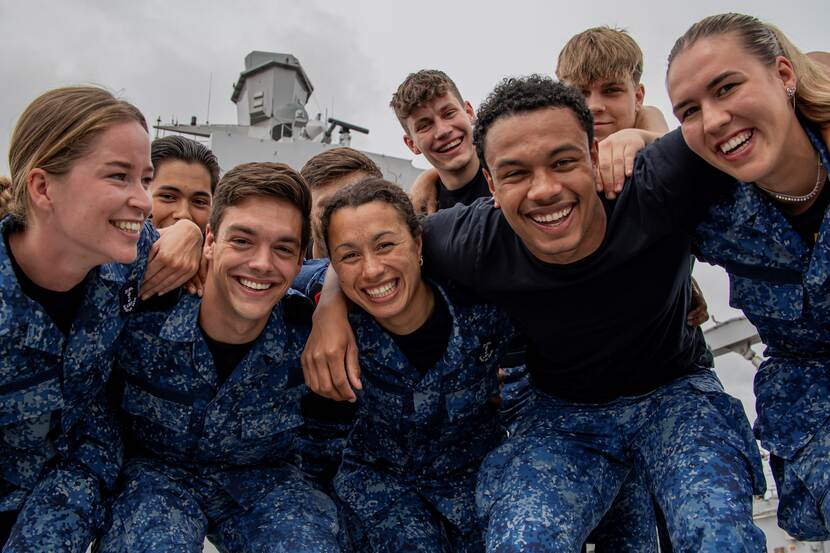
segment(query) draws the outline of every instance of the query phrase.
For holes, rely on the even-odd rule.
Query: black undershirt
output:
[[[815,202],[803,213],[796,215],[790,215],[783,213],[795,231],[799,234],[806,244],[813,245],[816,241],[816,236],[819,231],[827,208],[830,203],[830,187],[827,181],[825,181],[823,188]]]
[[[446,352],[452,327],[452,319],[445,301],[441,293],[433,287],[433,293],[435,301],[433,312],[424,323],[415,331],[406,335],[399,335],[387,331],[390,336],[414,367],[424,374],[440,360]]]
[[[601,200],[608,221],[603,242],[591,255],[569,264],[549,264],[535,257],[511,228],[500,210],[494,208],[492,200],[479,200],[467,208],[459,206],[430,215],[425,224],[423,253],[426,267],[436,278],[451,279],[505,309],[529,339],[527,363],[534,384],[545,392],[573,401],[599,403],[620,397],[641,395],[699,368],[706,348],[701,329],[686,325],[690,296],[690,235],[711,204],[734,190],[734,179],[720,173],[692,153],[678,132],[671,132],[638,155],[633,172],[617,201]]]
[[[8,235],[4,235],[4,239],[9,258],[19,285],[25,295],[40,305],[65,337],[69,334],[72,324],[76,317],[84,298],[85,279],[70,290],[62,292],[50,290],[42,287],[33,282],[24,272],[15,259],[10,246]]]
[[[439,209],[445,209],[460,203],[464,205],[468,205],[472,203],[477,199],[481,197],[490,197],[491,195],[488,185],[481,168],[479,168],[472,180],[467,183],[459,189],[453,190],[448,189],[439,178],[438,183],[438,199]]]
[[[224,383],[249,352],[255,341],[239,344],[230,344],[216,341],[211,338],[202,330],[202,334],[213,358],[217,372],[220,385]]]

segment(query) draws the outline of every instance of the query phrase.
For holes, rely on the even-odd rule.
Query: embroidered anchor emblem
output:
[[[479,357],[479,361],[483,363],[487,362],[494,354],[494,349],[491,341],[488,341],[483,344],[482,348],[482,352]]]
[[[133,311],[136,305],[138,297],[138,282],[133,282],[125,285],[120,292],[120,299],[121,309],[123,313],[129,313]]]

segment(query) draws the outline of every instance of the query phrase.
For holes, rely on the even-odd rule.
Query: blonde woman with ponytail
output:
[[[694,24],[676,43],[670,55],[666,85],[687,145],[705,160],[740,181],[734,192],[713,207],[697,232],[698,247],[703,260],[722,265],[731,277],[730,304],[741,309],[756,327],[768,350],[754,381],[757,407],[756,436],[771,453],[771,464],[779,495],[778,522],[789,534],[804,541],[830,540],[830,347],[830,184],[827,176],[830,169],[830,69],[800,52],[778,28],[743,14],[724,14],[708,17]]]
[[[12,179],[0,179],[0,348],[0,548],[5,552],[62,551],[83,553],[107,519],[103,494],[113,487],[120,468],[122,444],[103,392],[110,373],[113,345],[129,313],[137,308],[138,291],[148,258],[187,259],[186,265],[151,269],[159,275],[150,292],[189,278],[197,265],[202,233],[188,220],[165,236],[166,245],[159,250],[158,236],[146,220],[151,208],[147,187],[153,175],[147,122],[137,108],[99,87],[67,87],[46,92],[31,103],[19,118],[11,139],[9,158]],[[178,252],[170,258],[167,246]]]

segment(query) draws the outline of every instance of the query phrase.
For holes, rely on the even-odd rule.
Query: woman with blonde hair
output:
[[[830,539],[830,361],[830,188],[827,175],[830,170],[830,71],[800,52],[779,29],[748,15],[730,13],[708,17],[694,24],[676,43],[670,55],[666,86],[687,144],[706,161],[741,181],[735,191],[713,206],[706,220],[697,229],[699,250],[704,260],[722,265],[730,275],[732,306],[740,308],[756,327],[768,350],[754,381],[757,406],[756,436],[771,453],[771,465],[779,493],[778,524],[794,537],[809,541]]]
[[[108,410],[104,388],[110,373],[113,345],[129,313],[137,307],[139,288],[150,255],[164,262],[165,268],[146,268],[156,276],[141,290],[145,296],[161,292],[191,277],[197,265],[202,236],[195,224],[185,221],[165,235],[166,245],[159,252],[155,231],[145,221],[151,210],[147,187],[153,175],[147,122],[137,108],[99,87],[68,87],[48,91],[33,101],[20,116],[10,141],[9,164],[11,171],[0,224],[0,398],[0,546],[5,551],[84,551],[105,521],[103,494],[114,485],[120,467],[122,448],[118,429]],[[168,255],[167,245],[180,254]]]

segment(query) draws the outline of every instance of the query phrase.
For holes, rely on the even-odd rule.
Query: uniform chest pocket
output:
[[[803,287],[800,282],[789,282],[743,277],[730,272],[730,305],[743,311],[752,320],[752,314],[772,319],[791,321],[799,319],[802,315],[804,295]]]
[[[363,392],[360,396],[360,411],[372,418],[379,419],[387,423],[400,422],[408,415],[412,416],[412,399],[413,391],[404,387],[389,383],[366,371],[361,376],[364,382]],[[409,407],[405,408],[406,403]]]
[[[301,426],[304,421],[301,411],[301,397],[304,390],[302,385],[291,389],[280,392],[278,397],[264,403],[251,410],[243,410],[241,417],[241,435],[243,439],[259,439],[284,432]]]
[[[488,374],[457,389],[449,391],[445,394],[445,404],[448,417],[451,422],[470,417],[480,412],[484,405],[488,403],[492,398],[498,394],[498,381],[495,374]]]
[[[0,426],[5,426],[61,410],[64,406],[64,401],[62,393],[58,368],[50,370],[29,376],[22,376],[0,380]],[[22,375],[30,369],[25,368],[16,372]],[[6,367],[2,367],[0,375],[6,372]]]
[[[178,433],[187,433],[193,409],[191,405],[170,399],[166,399],[128,381],[125,386],[122,402],[123,409],[129,414],[147,419],[153,423]]]

